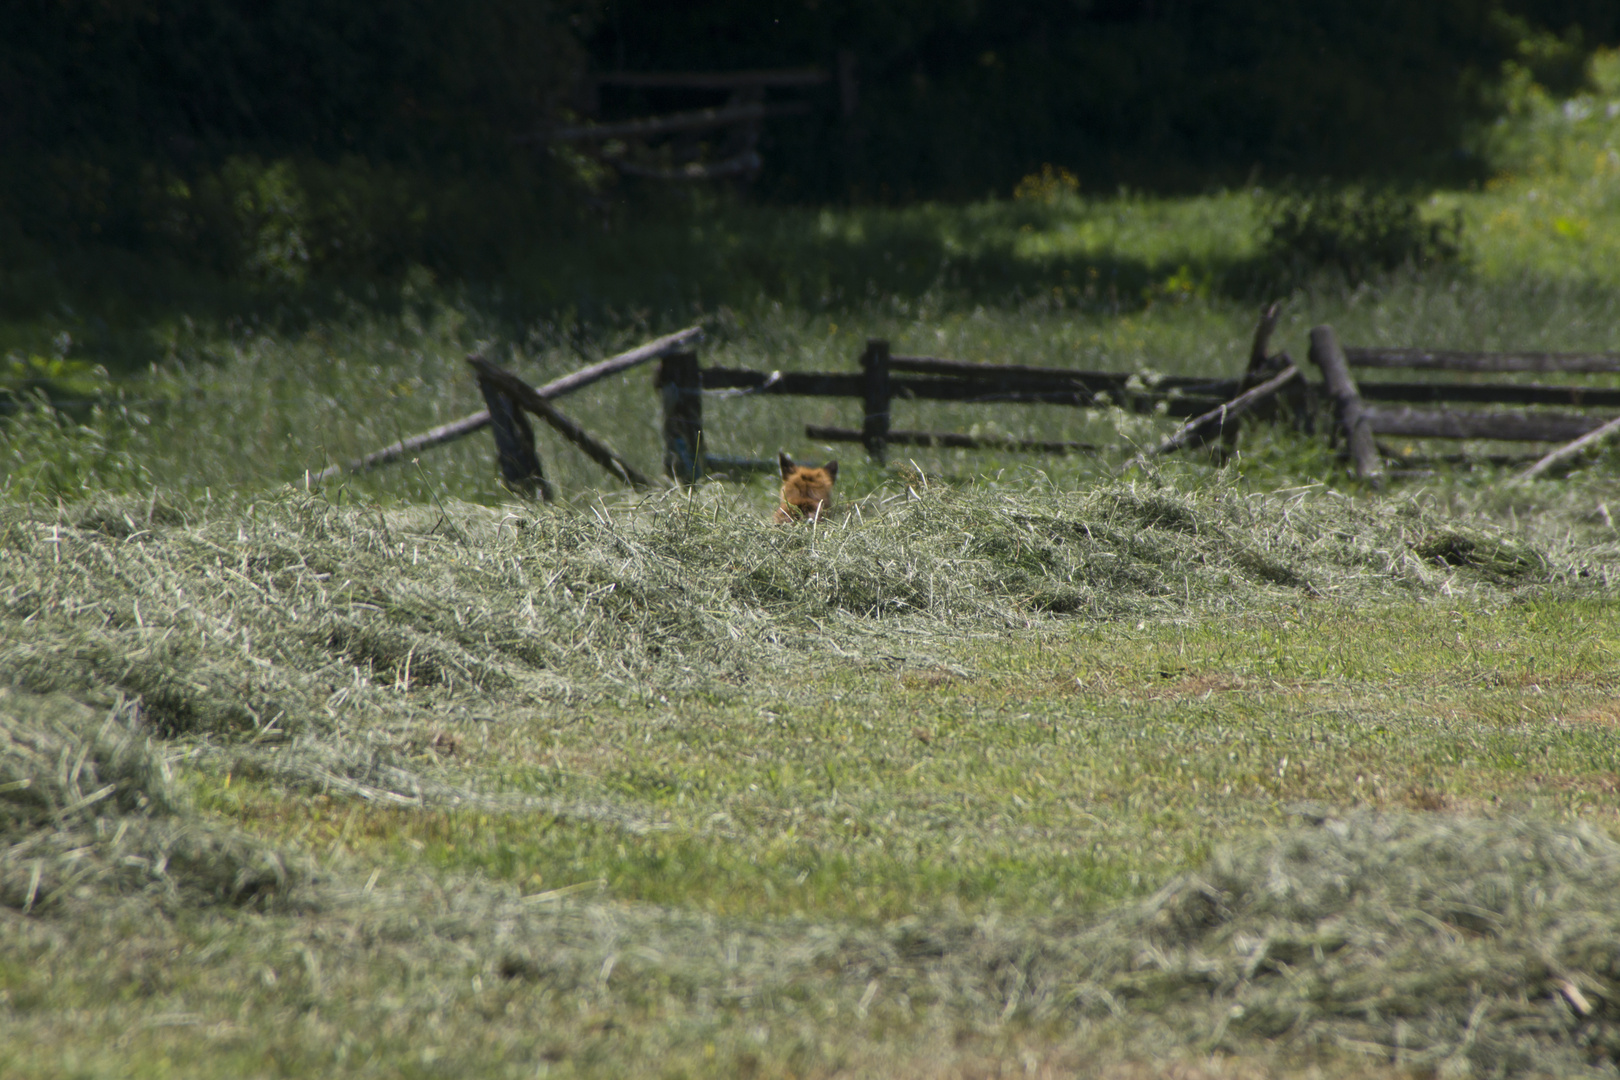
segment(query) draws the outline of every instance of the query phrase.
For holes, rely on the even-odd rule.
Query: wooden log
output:
[[[704,461],[707,475],[715,475],[725,472],[735,471],[748,472],[778,472],[780,465],[779,460],[775,458],[753,458],[730,455],[716,455],[704,453]]]
[[[497,460],[505,487],[524,498],[532,499],[538,491],[545,503],[555,500],[555,490],[545,476],[535,445],[534,432],[528,420],[508,396],[489,380],[480,376],[477,382],[488,407],[497,451]]]
[[[538,395],[547,399],[563,396],[603,378],[682,349],[696,342],[702,335],[702,327],[690,327],[683,330],[656,338],[640,346],[552,381],[536,389]]]
[[[1611,409],[1620,407],[1620,389],[1579,386],[1497,383],[1493,384],[1463,383],[1362,382],[1359,388],[1364,401],[1493,403],[1531,405],[1559,405]]]
[[[1342,351],[1330,326],[1321,325],[1312,329],[1310,336],[1310,359],[1322,370],[1328,393],[1334,399],[1337,418],[1345,436],[1354,474],[1378,487],[1381,482],[1381,463],[1372,435],[1365,408],[1355,383],[1351,377]]]
[[[692,327],[655,339],[635,348],[552,381],[534,391],[546,399],[563,396],[601,379],[659,357],[693,342],[701,336],[701,327]],[[345,472],[356,473],[399,460],[415,452],[461,438],[481,430],[492,421],[487,409],[403,440],[345,464],[331,466],[312,477],[310,482],[322,482]]]
[[[1605,422],[1602,416],[1588,414],[1494,410],[1490,411],[1395,409],[1367,408],[1364,415],[1374,434],[1415,438],[1482,439],[1513,441],[1565,442],[1576,439],[1602,426]]]
[[[640,139],[660,135],[712,129],[759,121],[773,117],[808,114],[811,110],[808,102],[791,102],[769,105],[757,102],[671,113],[664,115],[623,121],[561,126],[536,134],[516,137],[518,142],[586,142],[619,139]]]
[[[1222,431],[1227,423],[1270,398],[1301,375],[1297,367],[1290,362],[1282,371],[1230,401],[1188,422],[1158,445],[1135,456],[1120,469],[1121,473],[1143,463],[1149,458],[1205,441]]]
[[[1291,360],[1280,362],[1269,354],[1269,343],[1280,317],[1283,303],[1279,299],[1262,309],[1252,340],[1247,367],[1240,385],[1240,393],[1253,389],[1282,368],[1291,364]],[[1240,426],[1240,417],[1231,416],[1220,426],[1221,452],[1228,455],[1234,450]],[[1263,410],[1265,420],[1275,415],[1275,403],[1268,399]],[[1200,431],[1195,440],[1200,443],[1207,442],[1210,436]]]
[[[643,164],[623,159],[612,159],[613,166],[620,172],[626,175],[668,181],[720,179],[757,172],[762,166],[762,158],[755,150],[747,150],[737,155],[719,162],[707,163],[695,162],[681,166],[670,167]]]
[[[1240,379],[1179,378],[1162,380],[1157,390],[1130,395],[1124,388],[1130,376],[1101,373],[1076,373],[1076,377],[1060,383],[1008,382],[993,378],[890,379],[891,398],[976,403],[1052,404],[1094,407],[1105,401],[1151,409],[1157,401],[1168,400],[1171,415],[1184,416],[1204,411],[1210,404],[1231,399],[1240,389]],[[826,397],[865,397],[865,375],[797,372],[768,373],[738,368],[704,368],[701,376],[705,390],[737,389],[772,395]]]
[[[1101,448],[1091,443],[1048,441],[972,436],[961,434],[890,429],[885,436],[887,444],[976,450],[995,449],[1031,453],[1054,453],[1095,452]],[[856,443],[864,441],[864,432],[853,429],[812,425],[805,425],[806,438],[835,443]]]
[[[887,434],[890,428],[892,400],[890,373],[890,351],[888,341],[870,338],[860,360],[864,373],[864,394],[863,443],[870,458],[879,465],[885,461]]]
[[[1282,308],[1282,300],[1274,301],[1262,310],[1252,341],[1247,371],[1251,373],[1257,373],[1271,366],[1268,350],[1270,340],[1280,319]]]
[[[685,352],[666,355],[661,362],[657,380],[663,407],[664,471],[673,479],[682,484],[695,484],[705,473],[702,435],[703,423],[703,407],[701,374],[696,353]]]
[[[830,75],[819,67],[743,70],[728,72],[606,72],[593,76],[595,84],[626,87],[731,90],[759,87],[799,87],[823,84],[829,80]]]
[[[636,470],[618,454],[560,413],[532,387],[515,375],[500,368],[476,354],[466,360],[482,378],[486,378],[519,406],[538,416],[608,471],[636,488],[646,488],[655,486],[650,479]]]
[[[1561,462],[1571,458],[1590,447],[1620,435],[1620,417],[1616,417],[1580,437],[1550,452],[1514,478],[1514,482],[1523,482],[1539,476]]]
[[[1228,378],[1212,379],[1206,376],[1168,376],[1158,378],[1141,390],[1135,390],[1131,384],[1139,378],[1135,373],[1104,372],[1007,364],[995,364],[918,356],[891,356],[891,371],[944,376],[983,388],[968,394],[959,391],[938,394],[938,399],[961,400],[966,396],[982,396],[987,393],[1044,394],[1072,394],[1079,389],[1093,396],[1106,393],[1115,404],[1126,404],[1125,398],[1135,395],[1153,399],[1178,392],[1209,395],[1225,401],[1242,390],[1241,380]],[[897,382],[896,386],[918,387],[918,382]],[[918,393],[919,397],[937,395]]]
[[[1348,348],[1343,350],[1347,364],[1352,367],[1430,369],[1482,373],[1528,372],[1598,373],[1620,372],[1620,353],[1551,353],[1529,352],[1503,353],[1405,348]]]
[[[1129,374],[1098,373],[1051,367],[1011,364],[1001,364],[940,358],[927,356],[891,355],[891,370],[958,377],[986,377],[1052,379],[1057,380],[1093,378],[1128,379]]]
[[[311,483],[323,482],[345,472],[356,473],[396,461],[416,452],[470,435],[491,424],[491,414],[487,408],[481,411],[400,441],[360,458],[341,465],[332,465],[311,477]]]

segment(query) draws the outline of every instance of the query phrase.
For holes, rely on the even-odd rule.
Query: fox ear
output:
[[[792,459],[784,452],[779,452],[778,458],[781,475],[785,479],[796,466]]]
[[[838,470],[838,463],[835,459],[826,463],[824,469],[832,480],[836,481]]]

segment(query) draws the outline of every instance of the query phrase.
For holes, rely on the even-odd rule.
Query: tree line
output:
[[[1574,89],[1591,49],[1620,40],[1620,6],[1608,0],[896,0],[692,0],[391,0],[21,0],[0,9],[0,229],[46,242],[164,246],[227,266],[282,242],[288,274],[303,266],[366,267],[409,260],[476,265],[526,230],[550,227],[589,200],[592,178],[570,161],[512,137],[580,114],[589,73],[818,65],[844,74],[813,93],[811,114],[769,124],[755,197],[801,202],[968,198],[1008,192],[1020,177],[1053,161],[1092,186],[1179,190],[1285,177],[1466,179],[1484,169],[1469,134],[1504,108],[1514,80]],[[602,101],[621,116],[711,102],[689,92],[618,89]]]

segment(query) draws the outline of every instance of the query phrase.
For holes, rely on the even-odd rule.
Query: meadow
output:
[[[549,507],[515,501],[497,486],[487,435],[324,486],[307,474],[480,407],[462,357],[480,349],[537,383],[661,332],[700,323],[706,364],[851,371],[866,338],[960,359],[1186,374],[1240,372],[1261,303],[1287,299],[1274,344],[1303,359],[1308,328],[1328,321],[1355,344],[1614,350],[1620,326],[1620,62],[1607,58],[1580,99],[1536,98],[1489,136],[1496,180],[1423,196],[1425,221],[1463,220],[1458,259],[1352,277],[1331,268],[1291,277],[1269,257],[1262,227],[1278,195],[1252,189],[1185,198],[1081,194],[1052,172],[982,204],[808,211],[713,202],[615,213],[492,286],[444,285],[419,269],[388,285],[211,284],[169,269],[24,257],[4,270],[11,295],[56,298],[11,310],[0,330],[12,400],[0,452],[0,1072],[8,1076],[1610,1076],[1620,1061],[1620,699],[1616,451],[1598,451],[1558,476],[1513,486],[1510,467],[1439,464],[1376,493],[1352,482],[1328,445],[1281,428],[1249,427],[1224,465],[1193,454],[1120,475],[1121,464],[1171,422],[1104,409],[915,406],[895,426],[1096,441],[1099,454],[1064,458],[954,451],[897,452],[886,466],[803,438],[803,423],[854,424],[856,403],[729,398],[705,405],[715,453],[842,460],[836,512],[816,528],[773,528],[770,476],[632,494],[542,429],[541,454],[563,497]],[[660,459],[657,398],[645,368],[564,399],[561,408],[651,473]]]

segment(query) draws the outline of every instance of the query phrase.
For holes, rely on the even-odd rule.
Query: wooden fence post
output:
[[[522,497],[532,499],[538,491],[544,502],[554,501],[555,491],[545,475],[536,449],[533,429],[527,418],[511,399],[490,380],[480,376],[477,382],[488,408],[497,454],[497,460],[505,487]]]
[[[671,478],[682,484],[694,484],[704,475],[703,418],[701,375],[697,354],[692,352],[671,353],[662,359],[657,378],[663,404],[664,469]]]
[[[864,401],[863,442],[870,458],[878,464],[884,464],[891,419],[890,346],[886,340],[870,339],[860,361],[865,373],[864,388]]]
[[[1309,358],[1322,370],[1328,393],[1334,400],[1338,421],[1345,434],[1354,474],[1376,486],[1382,484],[1382,464],[1374,442],[1368,416],[1358,389],[1350,374],[1345,357],[1331,326],[1321,325],[1311,329]]]

